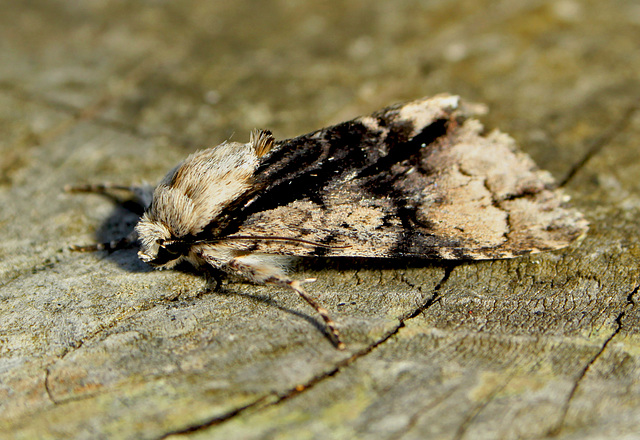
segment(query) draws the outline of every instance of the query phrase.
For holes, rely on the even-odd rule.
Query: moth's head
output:
[[[152,266],[159,268],[171,268],[181,261],[184,256],[188,255],[191,245],[180,239],[173,237],[168,227],[161,222],[149,218],[148,216],[144,215],[135,228],[139,238],[140,246],[138,253],[138,257],[144,262]]]

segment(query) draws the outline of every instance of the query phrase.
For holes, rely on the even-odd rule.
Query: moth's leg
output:
[[[128,236],[117,240],[113,240],[109,242],[99,243],[87,245],[70,245],[69,249],[73,251],[85,252],[100,251],[105,250],[110,252],[131,247],[132,247],[137,240],[137,234],[134,229]]]
[[[319,304],[316,300],[308,295],[304,289],[302,289],[301,284],[305,281],[309,282],[313,280],[278,280],[279,282],[283,282],[293,290],[312,307],[318,312],[325,322],[329,334],[333,342],[340,351],[346,348],[345,344],[341,339],[340,334],[334,322],[326,309]]]
[[[135,211],[140,214],[150,205],[153,197],[154,188],[150,185],[146,184],[138,185],[123,185],[108,183],[103,183],[99,184],[68,185],[63,189],[67,192],[74,192],[95,193],[105,195],[112,198],[121,203],[123,203],[122,197],[118,197],[113,193],[118,192],[128,194],[128,198],[127,202],[135,205]]]
[[[219,291],[222,285],[223,274],[220,269],[213,266],[209,264],[205,264],[196,268],[204,273],[205,283],[205,290],[212,292]]]
[[[301,285],[305,281],[293,280],[286,275],[282,269],[276,265],[270,263],[265,259],[258,256],[249,255],[232,258],[226,265],[230,272],[258,283],[268,283],[288,287],[294,291],[315,310],[321,316],[324,321],[330,337],[335,346],[341,350],[345,348],[345,344],[341,341],[340,334],[335,323],[326,309],[319,304],[316,300],[308,295]]]

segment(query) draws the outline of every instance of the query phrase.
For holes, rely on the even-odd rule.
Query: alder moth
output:
[[[145,210],[133,233],[125,239],[98,245],[72,247],[77,250],[113,250],[139,242],[139,259],[157,268],[171,268],[183,260],[209,272],[230,274],[252,282],[275,284],[292,289],[322,316],[334,345],[344,348],[337,327],[327,311],[301,287],[305,281],[287,275],[287,257],[354,257],[461,260],[495,259],[563,248],[587,232],[587,223],[579,212],[566,206],[569,197],[556,187],[549,173],[539,170],[529,156],[517,150],[514,142],[508,135],[495,131],[485,134],[482,125],[472,117],[482,107],[463,103],[458,96],[440,95],[389,107],[375,113],[288,140],[276,140],[268,130],[254,130],[248,143],[228,142],[192,154],[169,172],[155,188],[148,186],[94,185],[68,187],[72,191],[108,192],[115,190],[129,190]]]

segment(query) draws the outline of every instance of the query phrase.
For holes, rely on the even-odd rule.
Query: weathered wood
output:
[[[633,2],[527,0],[523,2],[304,2],[56,2],[3,2],[0,22],[0,284],[0,438],[296,438],[465,439],[528,438],[588,439],[640,437],[640,313],[637,305],[640,274],[640,154],[638,6]],[[116,238],[126,233],[136,218],[102,197],[65,194],[61,188],[71,183],[154,181],[191,150],[226,139],[245,140],[253,127],[271,128],[279,138],[290,137],[401,101],[445,91],[491,105],[484,124],[510,133],[535,160],[559,179],[592,223],[584,242],[562,251],[513,260],[475,263],[318,261],[301,266],[301,273],[319,279],[307,289],[321,298],[339,324],[349,347],[344,353],[333,349],[314,313],[284,289],[228,283],[218,294],[204,291],[202,278],[189,272],[152,272],[132,252],[73,254],[65,246]]]

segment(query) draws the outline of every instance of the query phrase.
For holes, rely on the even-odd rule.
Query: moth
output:
[[[457,96],[439,95],[389,107],[356,119],[287,140],[276,140],[268,130],[254,130],[248,143],[228,142],[192,154],[165,175],[157,186],[92,185],[69,187],[71,191],[111,192],[118,189],[131,192],[144,211],[133,233],[125,239],[97,245],[72,247],[77,250],[113,250],[139,242],[138,258],[154,267],[164,269],[185,261],[206,272],[229,274],[254,283],[270,283],[292,289],[320,315],[336,348],[345,348],[336,325],[327,310],[301,286],[311,280],[297,280],[287,275],[287,257],[355,257],[462,260],[498,259],[563,248],[586,233],[588,224],[580,212],[567,206],[568,196],[556,188],[550,173],[538,169],[530,157],[516,149],[513,139],[498,131],[483,133],[483,127],[474,117],[484,107],[465,103]]]

